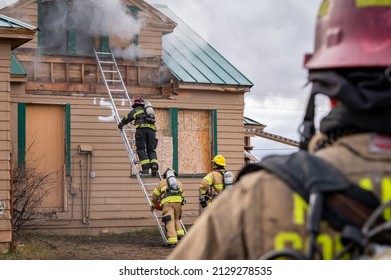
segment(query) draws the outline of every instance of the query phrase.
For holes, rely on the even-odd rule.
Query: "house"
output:
[[[33,38],[36,31],[35,27],[2,15],[0,15],[0,117],[0,207],[0,252],[7,251],[12,240],[12,216],[11,203],[12,191],[11,168],[11,124],[12,120],[10,106],[11,101],[10,92],[10,83],[15,82],[24,81],[24,73],[19,72],[21,69],[12,55],[11,51],[19,46],[24,44]]]
[[[13,166],[33,166],[37,172],[47,172],[52,178],[39,209],[27,227],[32,230],[55,233],[82,234],[117,233],[156,225],[130,164],[128,156],[114,120],[112,108],[95,59],[93,49],[114,51],[127,90],[133,96],[141,96],[152,103],[157,116],[158,156],[161,171],[173,166],[186,189],[187,203],[184,207],[183,220],[185,224],[192,224],[199,214],[198,187],[201,179],[211,168],[211,159],[219,152],[226,157],[229,170],[237,172],[244,166],[244,127],[243,122],[244,94],[250,91],[253,84],[223,57],[180,19],[167,6],[159,5],[153,6],[141,0],[111,1],[110,7],[99,6],[97,1],[20,0],[0,10],[0,14],[39,28],[33,38],[13,50],[15,68],[7,90],[8,81],[3,82],[2,108],[10,107],[7,119],[9,154],[13,146],[12,162]],[[0,66],[4,72],[8,71],[11,47],[0,42],[0,54],[8,57]],[[120,110],[125,115],[129,108],[124,107]],[[10,179],[5,191],[10,189]],[[149,182],[154,183],[157,179],[151,178]]]

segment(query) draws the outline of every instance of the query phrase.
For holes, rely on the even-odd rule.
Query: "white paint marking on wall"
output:
[[[108,122],[112,122],[115,118],[114,119],[115,114],[114,109],[111,103],[112,102],[107,101],[106,102],[104,98],[100,98],[99,103],[99,105],[103,107],[110,108],[111,110],[111,115],[109,116],[98,116],[99,121]],[[96,103],[96,101],[94,97],[94,106]]]
[[[4,215],[5,210],[6,208],[5,207],[5,203],[2,201],[0,201],[0,216]]]

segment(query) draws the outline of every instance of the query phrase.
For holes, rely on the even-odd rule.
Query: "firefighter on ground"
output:
[[[200,204],[202,208],[204,208],[212,204],[214,199],[225,189],[227,189],[233,184],[234,178],[233,174],[225,169],[226,167],[226,161],[223,155],[217,155],[212,159],[213,165],[213,170],[205,176],[202,180],[199,188],[200,190]]]
[[[135,140],[136,146],[136,151],[140,162],[141,168],[140,174],[149,174],[149,169],[151,169],[151,174],[154,178],[156,176],[158,169],[158,162],[156,150],[158,142],[156,135],[157,128],[156,127],[154,114],[149,114],[146,109],[144,99],[139,96],[134,99],[132,106],[132,109],[121,121],[118,125],[119,130],[125,125],[134,121],[134,124],[136,128]]]
[[[390,246],[390,230],[380,226],[373,232],[374,226],[390,219],[389,208],[379,214],[378,219],[367,219],[382,204],[390,200],[391,152],[391,1],[324,0],[320,6],[317,21],[314,54],[306,56],[304,64],[312,87],[301,131],[301,146],[299,151],[290,155],[280,155],[270,156],[257,163],[247,165],[239,172],[237,181],[232,189],[222,193],[211,209],[204,212],[191,228],[182,243],[169,255],[168,259],[268,259],[286,254],[294,258],[307,258],[323,259],[338,258],[337,252],[344,248],[354,257],[354,252],[376,252],[376,250],[365,250],[359,246],[379,244]],[[321,120],[318,129],[314,125],[314,96],[319,93],[325,95],[333,101],[331,111]],[[286,245],[292,248],[281,251]],[[311,214],[307,220],[306,211]]]
[[[181,182],[176,178],[177,174],[173,169],[169,168],[163,173],[163,180],[160,181],[155,189],[154,189],[151,200],[151,211],[154,211],[154,209],[162,209],[162,220],[165,224],[166,231],[167,237],[167,244],[164,244],[168,247],[174,247],[178,242],[184,235],[184,229],[183,229],[180,221],[182,213],[182,207],[185,203],[185,196],[183,186]]]

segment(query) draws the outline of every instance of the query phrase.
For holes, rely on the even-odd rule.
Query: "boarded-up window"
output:
[[[178,156],[179,172],[182,174],[196,174],[207,173],[211,167],[211,159],[212,141],[210,125],[211,123],[211,116],[210,111],[204,110],[178,110]]]

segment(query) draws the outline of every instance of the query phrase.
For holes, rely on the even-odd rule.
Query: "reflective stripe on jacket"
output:
[[[159,182],[157,187],[154,190],[152,194],[151,202],[151,206],[155,206],[155,204],[161,199],[159,204],[163,205],[168,202],[178,203],[182,203],[182,200],[183,202],[185,196],[182,183],[177,179],[179,190],[180,188],[180,195],[173,195],[165,196],[167,188],[167,181],[168,180],[164,179],[163,180]]]
[[[224,186],[223,181],[223,176],[221,172],[225,172],[225,170],[223,169],[219,171],[215,170],[214,170],[206,175],[201,181],[200,190],[201,195],[204,195],[209,189],[211,193],[211,195],[216,195],[223,191]]]

